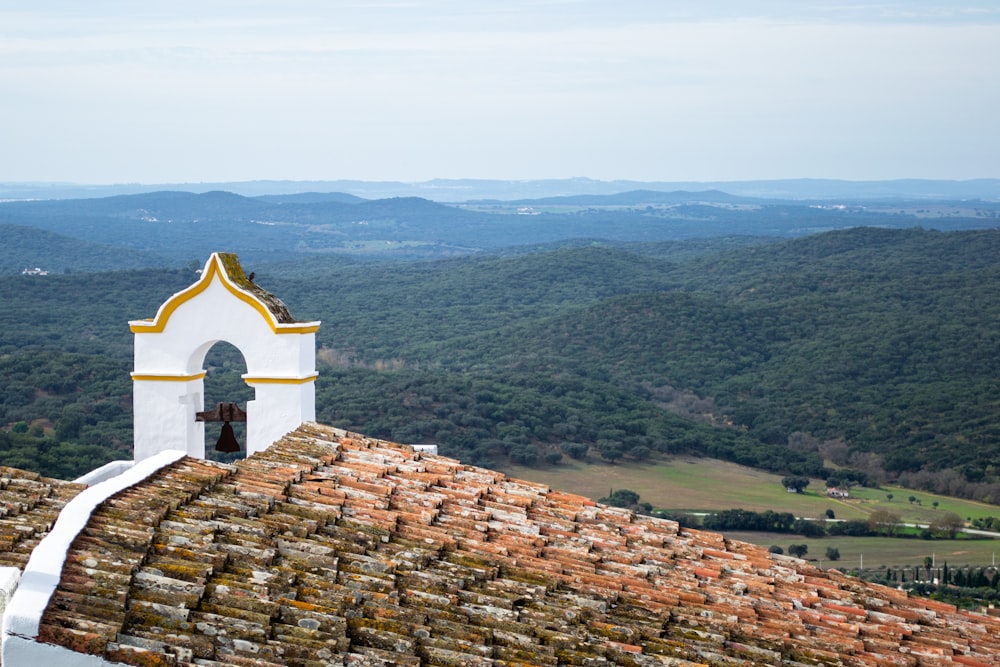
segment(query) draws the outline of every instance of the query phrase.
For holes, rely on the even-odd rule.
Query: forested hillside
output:
[[[928,232],[863,227],[767,244],[756,238],[635,244],[594,243],[434,262],[353,263],[327,257],[299,264],[250,265],[258,284],[282,297],[296,316],[324,321],[319,333],[318,413],[322,421],[403,442],[438,442],[442,452],[474,463],[495,463],[505,458],[535,465],[556,465],[562,457],[589,457],[593,461],[646,460],[658,453],[700,453],[785,473],[827,476],[831,464],[846,467],[837,474],[871,482],[890,479],[955,495],[1000,500],[1000,231]],[[10,429],[0,444],[18,465],[30,465],[30,449],[43,442],[46,455],[32,465],[52,466],[77,444],[120,448],[128,443],[131,336],[127,320],[153,315],[158,304],[197,277],[189,270],[149,270],[92,274],[0,277],[0,372],[11,380],[5,386],[0,421]],[[209,361],[207,400],[240,400],[239,361],[218,350]],[[72,459],[81,471],[109,451],[87,449],[89,460]],[[72,466],[61,460],[54,471],[65,476]]]
[[[19,273],[26,269],[40,268],[50,273],[66,273],[103,271],[111,267],[122,269],[167,266],[167,262],[154,253],[98,244],[33,227],[8,224],[0,224],[0,275]]]
[[[9,249],[0,253],[0,274],[20,271],[28,263],[50,271],[109,270],[134,267],[181,266],[202,259],[222,246],[253,264],[299,261],[312,257],[346,257],[368,261],[431,259],[501,252],[511,247],[568,242],[583,239],[642,243],[737,236],[799,237],[823,231],[864,225],[901,228],[924,224],[947,230],[994,227],[1000,219],[1000,203],[993,201],[915,201],[901,200],[817,202],[738,197],[712,190],[699,192],[639,190],[616,194],[501,202],[497,201],[447,205],[416,197],[367,200],[341,193],[303,193],[298,195],[246,197],[228,192],[157,192],[88,199],[0,201],[0,241],[7,241]],[[67,241],[83,241],[78,259],[66,251]],[[22,228],[33,228],[51,233],[46,237],[28,238]]]

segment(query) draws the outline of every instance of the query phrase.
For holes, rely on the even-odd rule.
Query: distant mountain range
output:
[[[252,197],[220,190],[206,192],[168,191],[74,199],[25,199],[0,202],[0,272],[11,273],[35,266],[50,271],[96,271],[128,267],[181,266],[193,262],[200,264],[211,252],[224,248],[255,264],[294,261],[317,256],[358,259],[428,259],[504,251],[529,246],[576,243],[586,239],[614,243],[654,242],[741,236],[781,239],[852,227],[927,228],[943,230],[990,229],[1000,225],[1000,200],[916,199],[788,199],[748,197],[715,189],[666,191],[641,189],[607,194],[573,194],[510,200],[480,199],[452,205],[415,196],[369,199],[343,192],[274,193]]]
[[[59,182],[0,183],[0,199],[60,199],[93,198],[171,190],[199,193],[221,190],[246,196],[275,195],[296,195],[298,203],[319,201],[321,195],[300,193],[345,193],[366,199],[376,199],[413,196],[440,202],[463,202],[482,199],[513,200],[586,195],[608,195],[637,190],[702,192],[716,190],[737,196],[771,199],[806,200],[852,199],[857,200],[889,199],[982,200],[1000,201],[1000,179],[990,178],[965,180],[906,179],[871,181],[854,181],[830,179],[797,179],[699,182],[691,181],[668,182],[623,180],[605,181],[582,178],[532,180],[440,179],[418,182],[339,180],[313,181],[260,180],[237,182],[146,184],[135,183],[94,185]]]

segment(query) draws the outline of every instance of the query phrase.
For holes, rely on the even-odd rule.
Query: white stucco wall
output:
[[[111,478],[119,475],[134,466],[135,462],[132,460],[116,460],[103,465],[79,477],[73,481],[77,483],[89,485],[94,485]]]
[[[19,582],[21,575],[20,569],[15,567],[0,567],[0,614],[5,610]]]
[[[288,383],[274,382],[263,382],[247,379],[248,383],[255,389],[255,399],[247,403],[247,454],[249,455],[267,448],[272,443],[305,422],[315,421],[315,389],[313,381],[301,383],[294,381]]]
[[[211,347],[223,340],[240,350],[248,367],[244,379],[255,391],[255,397],[247,407],[247,454],[262,450],[303,422],[315,420],[315,332],[320,322],[279,323],[264,301],[229,278],[217,254],[212,254],[199,281],[168,299],[152,320],[130,322],[135,335],[134,366],[135,461],[168,449],[181,449],[198,458],[205,457],[204,424],[195,421],[195,413],[204,410],[204,360]]]
[[[210,276],[208,286],[195,296],[185,301],[169,314],[162,333],[136,334],[135,341],[136,372],[190,374],[201,372],[205,354],[220,339],[230,343],[242,352],[246,361],[249,375],[281,375],[315,370],[315,334],[278,334],[260,311],[234,295],[232,290],[240,290],[230,283],[228,288],[223,283],[225,275],[217,271]]]

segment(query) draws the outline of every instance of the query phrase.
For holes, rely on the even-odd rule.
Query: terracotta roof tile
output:
[[[86,487],[81,484],[42,477],[36,473],[0,466],[0,566],[23,569],[37,543],[48,534],[65,504]]]
[[[60,584],[43,617],[40,639],[129,664],[208,665],[222,664],[467,665],[683,665],[687,664],[1000,665],[1000,620],[871,585],[711,533],[683,530],[675,523],[640,516],[498,473],[309,423],[261,453],[232,466],[183,459],[100,506],[72,547]]]

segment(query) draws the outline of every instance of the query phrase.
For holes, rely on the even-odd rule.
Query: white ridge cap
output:
[[[138,463],[118,476],[106,480],[84,490],[66,504],[53,528],[34,550],[25,567],[19,585],[3,613],[3,640],[5,645],[8,637],[13,635],[33,639],[37,637],[41,617],[59,583],[64,563],[71,544],[86,525],[93,511],[111,496],[144,480],[161,469],[183,458],[187,453],[177,450],[167,450]]]

